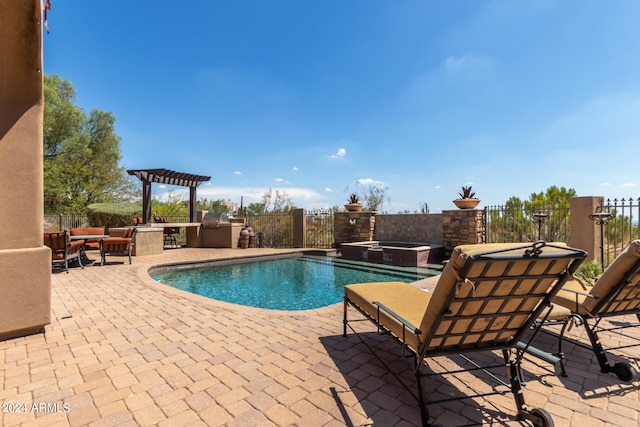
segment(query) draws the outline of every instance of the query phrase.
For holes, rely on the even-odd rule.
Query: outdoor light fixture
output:
[[[542,239],[541,238],[541,229],[542,225],[544,222],[548,217],[548,215],[542,212],[537,213],[533,214],[533,218],[535,219],[538,224],[538,240]]]
[[[600,225],[600,249],[601,263],[603,272],[605,267],[604,264],[604,227],[609,221],[612,215],[607,212],[597,212],[590,215],[589,219],[594,220],[596,225]]]

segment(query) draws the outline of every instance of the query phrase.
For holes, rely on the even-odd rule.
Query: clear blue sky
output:
[[[88,112],[94,108],[114,112],[125,168],[164,168],[213,177],[198,189],[198,196],[256,202],[268,187],[286,192],[297,207],[314,208],[342,205],[358,180],[389,188],[385,212],[414,211],[425,201],[432,212],[455,208],[452,202],[461,186],[471,184],[484,205],[503,204],[511,195],[524,199],[553,185],[575,188],[580,196],[640,197],[640,24],[640,2],[635,0],[437,1],[346,0],[302,1],[113,1],[53,0],[49,18],[50,34],[44,36],[45,73],[62,75],[76,86],[79,105]],[[154,195],[159,196],[170,189],[154,187]]]

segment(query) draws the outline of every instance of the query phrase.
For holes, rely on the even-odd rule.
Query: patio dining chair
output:
[[[77,260],[81,268],[84,268],[81,258],[81,249],[85,241],[83,240],[70,241],[69,236],[66,230],[62,232],[44,232],[44,244],[51,249],[52,264],[58,263],[63,263],[66,272],[69,273],[69,261]]]
[[[423,389],[423,377],[442,374],[422,374],[421,369],[425,358],[476,352],[501,350],[504,362],[496,366],[484,366],[483,369],[506,367],[508,382],[516,403],[518,418],[528,420],[538,426],[553,427],[553,420],[547,411],[541,408],[527,409],[522,391],[522,375],[520,367],[524,353],[533,354],[553,363],[559,360],[529,345],[539,329],[530,330],[537,318],[543,318],[550,309],[550,301],[586,256],[586,252],[558,243],[547,243],[539,241],[531,244],[498,244],[468,245],[456,247],[433,292],[429,293],[404,282],[389,282],[354,284],[345,286],[343,329],[343,335],[347,336],[347,326],[358,335],[351,323],[362,319],[347,319],[348,307],[352,306],[375,325],[380,333],[387,334],[401,344],[406,353],[412,356],[417,393],[413,392],[394,374],[418,402],[423,426],[429,426],[429,414],[427,406],[445,402],[441,400],[426,402]],[[465,398],[481,396],[477,394]]]
[[[549,316],[549,320],[563,322],[558,342],[558,353],[563,358],[560,362],[563,376],[566,376],[562,346],[566,330],[574,324],[583,325],[590,341],[591,347],[597,359],[603,373],[613,373],[624,381],[632,381],[636,376],[636,370],[626,361],[617,362],[612,365],[608,362],[605,350],[597,332],[612,331],[619,332],[623,329],[640,326],[640,239],[631,243],[613,262],[603,273],[591,288],[584,285],[576,279],[568,281],[560,292],[553,298],[554,308]],[[602,320],[625,315],[635,315],[637,322],[630,322],[622,325],[618,324],[604,325]]]
[[[136,227],[129,227],[124,233],[123,237],[111,237],[105,238],[100,241],[101,265],[105,265],[106,255],[124,255],[128,256],[130,265],[132,262],[132,248],[135,242]]]
[[[176,235],[180,233],[180,227],[164,227],[163,232],[164,246],[169,245],[173,247],[178,247],[177,242]],[[157,223],[168,223],[168,220],[164,217],[154,217],[154,221]]]

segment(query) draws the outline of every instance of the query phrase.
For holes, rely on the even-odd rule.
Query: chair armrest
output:
[[[420,329],[416,327],[396,313],[381,303],[373,300],[373,304],[377,306],[379,310],[381,309],[388,314],[401,323],[412,332],[417,335],[419,335],[422,333]]]
[[[580,295],[587,297],[590,297],[596,299],[596,300],[600,298],[600,297],[597,296],[589,293],[578,291],[573,289],[565,288],[561,288],[562,291],[568,292],[576,294],[576,298]]]
[[[561,291],[567,292],[575,294],[575,307],[574,312],[578,313],[580,304],[579,297],[579,296],[583,296],[586,298],[592,298],[596,300],[597,300],[601,297],[588,293],[579,291],[574,289],[566,288],[561,288]]]

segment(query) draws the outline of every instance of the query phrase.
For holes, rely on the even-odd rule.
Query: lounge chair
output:
[[[52,265],[58,262],[63,262],[66,273],[70,273],[68,267],[69,261],[76,259],[81,268],[84,268],[81,258],[81,249],[84,243],[83,240],[70,241],[66,230],[62,232],[44,232],[44,244],[50,248],[51,250]]]
[[[128,255],[129,263],[130,265],[132,262],[132,254],[131,256],[132,247],[135,241],[136,228],[130,227],[124,233],[123,237],[111,237],[105,238],[100,241],[101,265],[104,265],[105,261],[107,255]]]
[[[553,420],[546,410],[537,408],[530,411],[526,408],[521,388],[522,382],[520,364],[525,351],[540,356],[544,354],[529,345],[538,330],[530,331],[536,319],[544,316],[549,309],[551,299],[586,256],[586,252],[560,244],[537,242],[530,244],[493,244],[460,246],[455,249],[440,278],[433,293],[426,292],[410,284],[395,282],[352,284],[345,287],[343,334],[347,335],[347,327],[356,332],[350,322],[347,318],[348,307],[352,306],[377,326],[379,332],[386,333],[401,343],[413,357],[418,393],[414,397],[418,400],[423,425],[429,425],[429,416],[423,390],[421,367],[427,357],[485,351],[501,350],[520,419],[532,421],[535,425],[552,426]],[[554,363],[558,360],[549,355],[544,359]],[[432,400],[429,405],[442,402]],[[524,343],[525,336],[530,338]]]
[[[627,361],[609,364],[603,347],[598,336],[598,331],[609,331],[640,326],[636,322],[623,326],[602,327],[600,323],[603,319],[630,314],[635,314],[640,323],[640,239],[631,243],[614,261],[604,272],[596,282],[593,287],[589,288],[577,280],[571,280],[566,283],[561,291],[553,298],[554,307],[548,319],[564,323],[559,337],[558,352],[563,357],[562,344],[565,332],[571,325],[575,324],[584,326],[591,343],[591,347],[600,365],[601,371],[605,373],[615,373],[622,381],[630,381],[637,375],[635,370]],[[565,362],[561,359],[562,375],[566,377]]]

